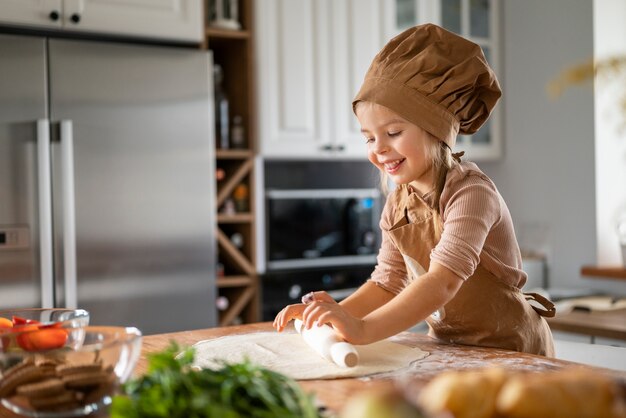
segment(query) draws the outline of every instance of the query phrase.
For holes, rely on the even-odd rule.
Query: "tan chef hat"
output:
[[[421,127],[453,148],[458,133],[465,134],[475,133],[486,120],[501,95],[501,91],[496,76],[487,63],[480,46],[434,24],[425,24],[408,29],[391,40],[375,57],[365,77],[364,83],[353,101],[353,110],[359,101],[369,101],[385,106],[409,121]]]

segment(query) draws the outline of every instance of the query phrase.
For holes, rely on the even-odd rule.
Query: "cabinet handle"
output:
[[[327,144],[320,147],[320,149],[324,151],[332,151],[333,149],[333,145],[329,144]]]
[[[76,13],[75,13],[70,16],[70,19],[73,23],[78,24],[80,22],[81,18],[80,14]]]
[[[345,150],[345,146],[342,144],[335,146],[334,149],[336,151],[343,151]]]
[[[54,10],[49,13],[49,19],[53,21],[57,21],[59,19],[60,15],[58,11],[56,10]]]

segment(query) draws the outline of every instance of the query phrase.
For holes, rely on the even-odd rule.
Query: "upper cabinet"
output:
[[[500,0],[393,0],[388,2],[388,6],[392,8],[390,12],[392,19],[389,26],[392,31],[388,34],[392,36],[414,25],[431,22],[439,25],[468,39],[480,45],[490,65],[494,70],[497,76],[501,79],[499,48],[499,28],[498,11]],[[487,123],[475,134],[470,136],[464,135],[458,135],[455,151],[465,151],[468,158],[474,160],[494,160],[500,158],[502,154],[501,140],[503,104],[500,100]]]
[[[78,31],[120,36],[132,36],[177,41],[199,43],[204,40],[203,0],[120,0],[116,1],[98,0],[3,0],[0,4],[0,24],[45,29],[55,29],[67,31]]]
[[[373,58],[385,42],[386,35],[384,27],[386,9],[382,0],[257,0],[256,15],[260,129],[260,153],[267,158],[366,158],[366,144],[357,121],[352,112],[351,103]]]
[[[498,0],[257,0],[257,46],[260,128],[260,153],[267,158],[366,158],[366,147],[358,122],[352,112],[351,103],[374,56],[390,38],[413,25],[429,22],[438,24],[479,44],[495,72],[499,74],[498,33]],[[470,136],[459,136],[456,149],[465,151],[468,158],[475,160],[487,160],[499,158],[501,154],[500,140],[502,104],[499,104],[488,122],[477,134]]]

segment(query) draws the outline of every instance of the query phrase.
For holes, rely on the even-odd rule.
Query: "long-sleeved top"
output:
[[[507,284],[520,288],[526,283],[527,275],[522,269],[522,260],[510,213],[506,204],[492,181],[473,162],[463,162],[454,166],[447,174],[446,181],[440,200],[440,212],[443,224],[441,239],[430,254],[430,261],[443,265],[464,280],[471,276],[479,263],[487,270]],[[369,279],[386,290],[396,294],[409,284],[409,280],[402,256],[389,237],[388,232],[396,218],[396,208],[394,204],[399,199],[388,199],[381,216],[380,223],[382,234],[382,241],[377,260],[377,265]],[[409,187],[397,188],[393,193],[417,193]],[[433,196],[431,192],[421,197],[432,207]]]

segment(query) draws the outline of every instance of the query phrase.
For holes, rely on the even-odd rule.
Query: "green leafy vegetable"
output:
[[[194,348],[185,348],[179,356],[180,347],[173,341],[168,348],[160,352],[149,355],[149,367],[146,375],[128,381],[122,388],[123,394],[114,397],[111,412],[112,418],[157,418],[161,417],[176,418],[237,418],[244,417],[273,418],[320,418],[311,396],[306,395],[294,379],[252,364],[248,361],[234,364],[224,364],[220,370],[197,370],[191,368],[195,353]]]

